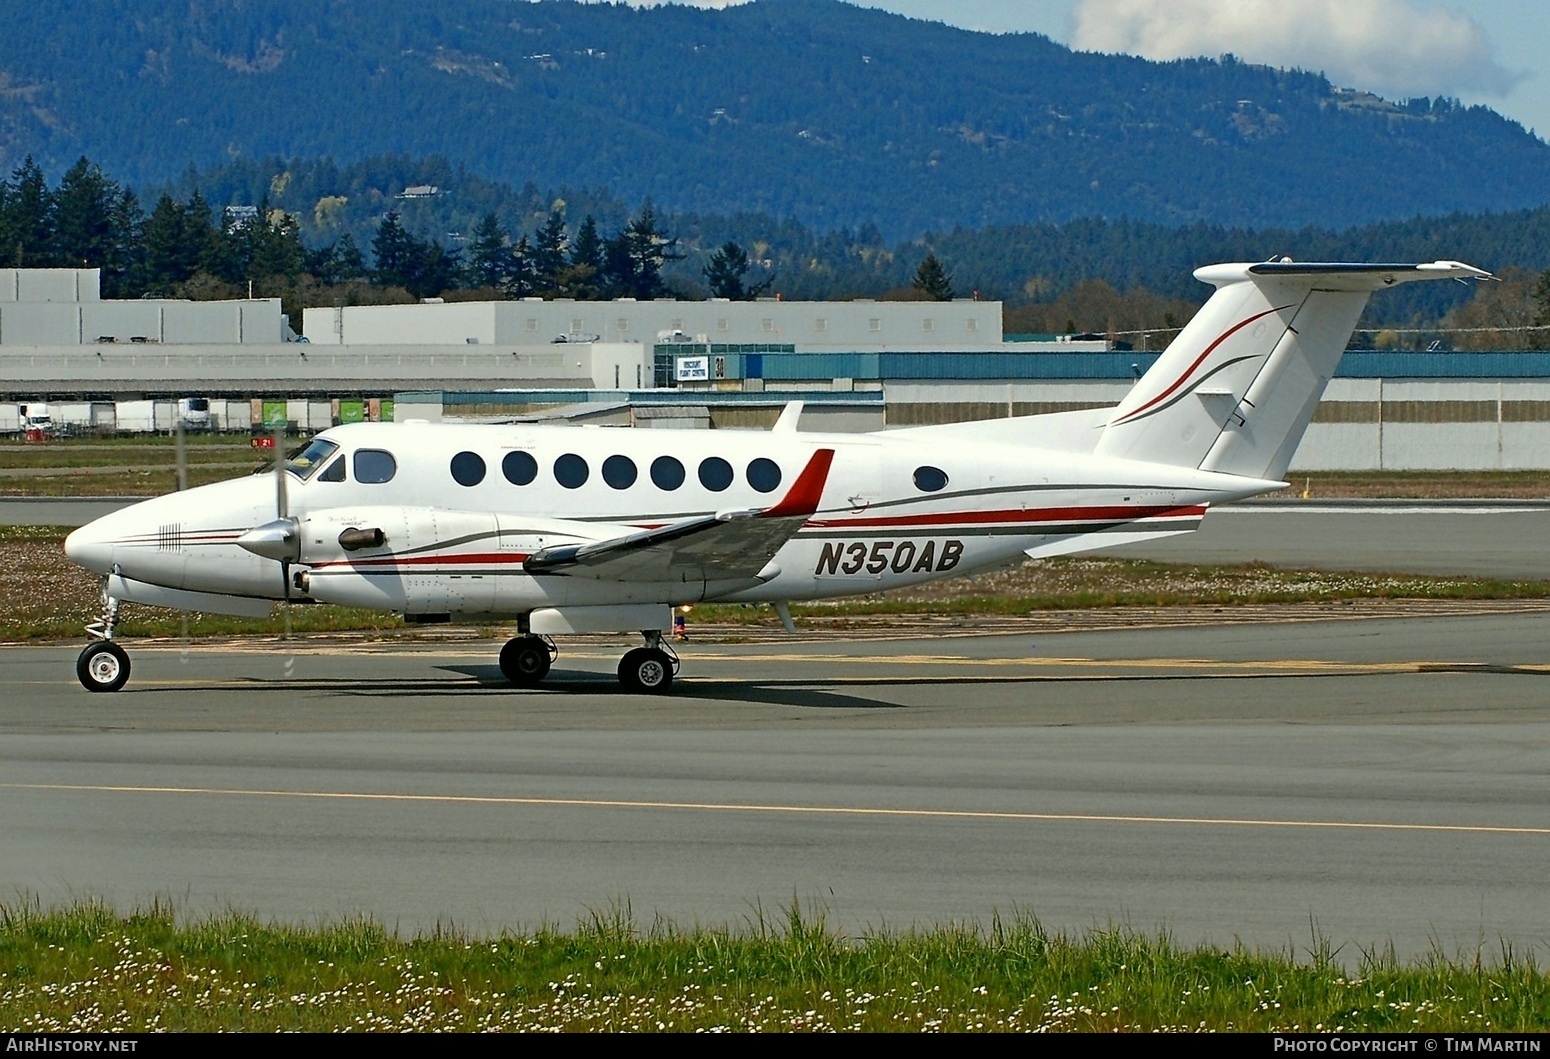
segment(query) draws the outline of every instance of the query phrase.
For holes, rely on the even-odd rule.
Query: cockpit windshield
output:
[[[310,479],[328,460],[339,448],[338,443],[319,437],[314,439],[302,449],[288,457],[285,465],[287,470],[295,474],[304,481]]]

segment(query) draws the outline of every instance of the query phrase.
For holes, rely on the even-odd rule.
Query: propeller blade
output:
[[[276,487],[276,509],[278,518],[283,519],[288,516],[288,506],[286,473],[285,428],[277,423],[274,432],[274,471]]]
[[[274,471],[276,487],[276,520],[252,531],[239,540],[239,544],[258,554],[267,554],[259,548],[267,546],[269,557],[278,559],[281,567],[283,599],[288,603],[291,598],[290,563],[299,556],[299,539],[296,520],[289,518],[286,461],[285,424],[277,422],[274,428]],[[243,543],[243,539],[259,537],[259,546]]]

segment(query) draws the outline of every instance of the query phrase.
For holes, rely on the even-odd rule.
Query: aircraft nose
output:
[[[67,536],[64,545],[65,554],[71,561],[84,568],[97,573],[109,573],[113,564],[112,545],[94,523],[76,529]]]

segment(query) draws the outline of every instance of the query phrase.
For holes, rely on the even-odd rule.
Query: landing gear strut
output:
[[[620,662],[618,672],[620,683],[627,691],[660,694],[669,691],[680,664],[677,656],[663,640],[660,630],[643,630],[642,634],[646,642],[646,646],[629,651]]]
[[[510,640],[502,647],[499,658],[500,669],[505,677],[514,684],[521,686],[535,686],[547,676],[557,652],[551,639],[530,634],[524,634]]]
[[[127,653],[112,640],[117,621],[119,601],[107,594],[106,579],[103,580],[103,614],[99,620],[87,626],[86,632],[97,641],[87,646],[78,657],[76,671],[80,683],[90,692],[114,692],[122,688],[129,678],[131,666]]]

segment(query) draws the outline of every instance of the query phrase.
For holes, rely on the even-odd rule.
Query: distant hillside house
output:
[[[253,205],[227,205],[224,210],[225,222],[227,231],[234,231],[258,219],[258,208]]]
[[[400,199],[420,199],[433,197],[439,194],[439,186],[423,184],[408,186],[396,197]]]

